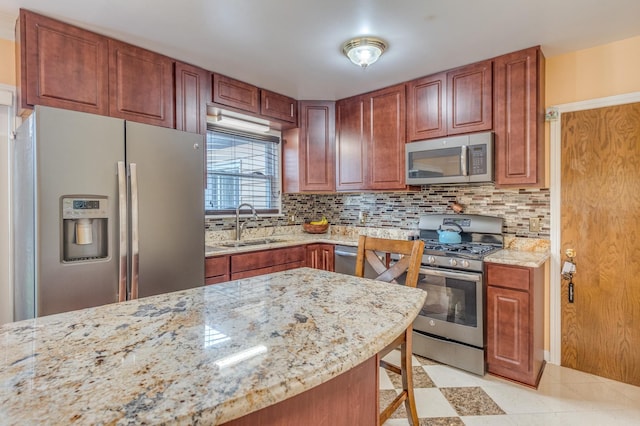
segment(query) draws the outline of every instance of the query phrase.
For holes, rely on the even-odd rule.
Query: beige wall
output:
[[[640,36],[587,49],[547,58],[546,63],[546,105],[550,106],[640,91]]]
[[[16,85],[15,78],[15,45],[13,41],[2,39],[0,39],[0,84],[4,84],[14,86]]]

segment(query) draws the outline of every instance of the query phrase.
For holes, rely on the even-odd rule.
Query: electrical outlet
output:
[[[539,217],[531,217],[529,220],[529,231],[532,232],[536,232],[536,233],[541,231],[541,221]]]

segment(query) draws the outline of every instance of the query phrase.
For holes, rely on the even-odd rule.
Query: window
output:
[[[235,130],[210,126],[207,131],[207,185],[205,189],[205,205],[206,215],[222,215],[235,214],[236,207],[242,203],[251,203],[258,213],[280,213],[280,149],[278,136],[247,133]]]

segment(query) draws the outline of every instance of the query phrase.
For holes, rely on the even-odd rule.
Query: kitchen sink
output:
[[[276,242],[281,242],[280,240],[268,239],[260,239],[258,240],[235,241],[232,242],[219,244],[219,246],[232,248],[237,247],[244,247],[248,246],[261,245],[270,244]]]

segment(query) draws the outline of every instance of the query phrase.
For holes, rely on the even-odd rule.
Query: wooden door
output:
[[[358,190],[366,188],[365,164],[367,156],[367,143],[365,139],[364,121],[365,111],[365,103],[362,97],[355,97],[338,101],[336,105],[336,190]]]
[[[372,93],[365,98],[370,110],[365,115],[366,143],[368,143],[368,154],[365,171],[368,181],[367,189],[386,190],[405,189],[405,145],[406,139],[405,86],[402,84]]]
[[[574,303],[568,303],[568,281],[562,281],[562,344],[561,365],[639,386],[640,379],[640,231],[640,103],[630,104],[562,114],[561,253],[570,247],[576,250],[577,273],[574,278]]]

